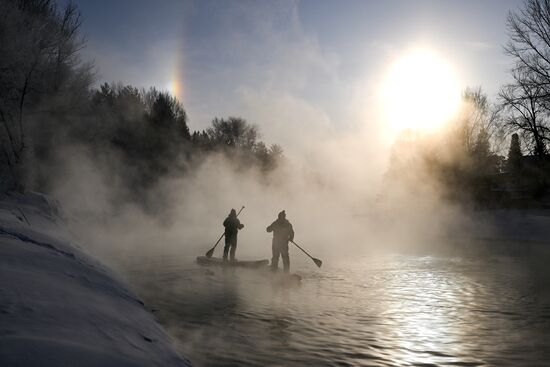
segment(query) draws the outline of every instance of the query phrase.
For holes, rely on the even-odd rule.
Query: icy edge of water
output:
[[[169,336],[137,298],[112,271],[71,243],[55,206],[43,195],[32,193],[25,195],[9,195],[0,200],[0,365],[55,366],[191,366],[190,362],[178,355]]]

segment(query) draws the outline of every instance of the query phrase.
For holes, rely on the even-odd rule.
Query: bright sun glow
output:
[[[393,129],[400,130],[409,128],[414,129],[431,129],[440,125],[450,118],[457,110],[460,102],[460,89],[455,75],[449,64],[434,53],[426,50],[419,50],[410,53],[396,61],[391,67],[382,88],[382,94],[385,113],[389,123]]]

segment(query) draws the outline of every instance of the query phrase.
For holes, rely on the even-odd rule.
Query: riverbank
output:
[[[56,209],[44,196],[37,194],[10,194],[0,200],[0,366],[118,366],[190,366],[189,362],[177,354],[170,338],[150,313],[146,311],[143,304],[118,278],[115,274],[73,243]]]

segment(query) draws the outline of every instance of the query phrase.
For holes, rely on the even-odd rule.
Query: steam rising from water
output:
[[[180,177],[165,179],[146,198],[158,207],[154,214],[144,212],[139,205],[126,204],[118,205],[114,199],[125,195],[125,188],[112,180],[111,168],[103,167],[83,150],[74,147],[62,155],[70,157],[54,195],[60,202],[74,230],[97,251],[106,255],[130,253],[168,252],[200,255],[210,248],[223,230],[221,223],[231,208],[246,207],[240,217],[245,227],[239,234],[238,258],[266,257],[270,255],[270,236],[264,229],[273,221],[280,210],[285,209],[296,230],[296,240],[316,255],[335,253],[331,249],[357,245],[359,238],[370,237],[370,220],[367,215],[373,208],[373,180],[354,168],[357,160],[343,160],[343,164],[333,167],[346,150],[340,148],[338,157],[327,157],[319,167],[288,161],[266,176],[254,168],[238,169],[222,155],[215,155],[208,158],[194,171]]]
[[[182,176],[164,179],[142,199],[152,202],[156,210],[147,212],[138,204],[121,203],[117,198],[127,197],[126,188],[117,182],[112,170],[124,170],[123,164],[116,164],[116,154],[109,158],[109,164],[103,164],[80,147],[66,147],[61,156],[68,157],[55,185],[54,197],[59,200],[75,233],[98,254],[119,261],[128,254],[140,254],[146,257],[154,253],[195,256],[204,254],[213,244],[223,230],[221,223],[231,208],[246,207],[239,218],[246,226],[239,234],[238,259],[269,258],[271,238],[265,229],[275,218],[280,210],[285,209],[296,233],[295,239],[311,253],[328,261],[337,261],[338,255],[351,255],[387,249],[391,244],[424,242],[444,227],[443,222],[453,220],[454,210],[442,210],[433,192],[413,196],[401,194],[396,201],[380,198],[382,178],[382,158],[371,154],[362,144],[363,134],[320,142],[311,148],[318,151],[317,155],[289,157],[278,168],[266,175],[253,168],[238,168],[222,155],[210,155],[199,167]],[[218,256],[223,248],[223,240],[218,249]]]

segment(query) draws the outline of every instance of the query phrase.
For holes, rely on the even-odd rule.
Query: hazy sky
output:
[[[259,124],[267,142],[283,142],[291,146],[299,144],[299,140],[288,141],[288,128],[299,125],[298,132],[314,128],[336,131],[346,131],[375,118],[369,111],[375,109],[372,100],[389,63],[411,48],[422,47],[432,49],[452,65],[462,86],[481,86],[492,96],[506,79],[510,61],[503,53],[502,46],[507,40],[505,24],[508,11],[522,4],[519,0],[443,1],[332,1],[315,0],[293,1],[211,1],[78,0],[77,4],[84,18],[83,29],[88,39],[87,56],[96,61],[99,81],[120,81],[142,87],[155,86],[176,91],[189,114],[191,129],[204,128],[214,116],[239,115]]]

